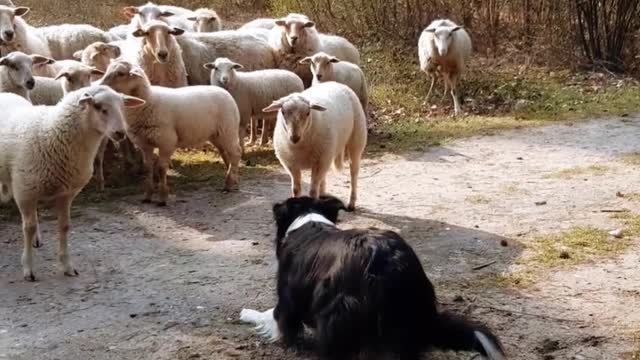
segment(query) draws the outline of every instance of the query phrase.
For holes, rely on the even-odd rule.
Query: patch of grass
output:
[[[491,200],[488,198],[484,196],[480,195],[471,195],[473,196],[469,196],[464,200],[468,203],[476,205],[483,205],[490,204]]]
[[[612,257],[621,254],[630,246],[631,242],[629,238],[619,239],[612,239],[606,231],[590,227],[575,227],[559,234],[542,236],[533,239],[525,244],[525,251],[522,257],[517,260],[515,268],[513,272],[497,275],[492,281],[499,286],[509,286],[526,287],[535,283],[543,273],[549,270],[566,268],[590,262],[600,258]]]
[[[640,202],[640,193],[631,193],[629,194],[624,194],[623,198],[629,201],[636,202]]]
[[[633,154],[628,154],[621,157],[621,161],[624,163],[628,165],[635,166],[640,166],[640,153],[631,153]]]
[[[562,170],[558,172],[545,176],[545,178],[552,179],[563,179],[567,180],[582,176],[604,176],[610,170],[609,167],[602,165],[593,165],[586,167],[576,167]]]
[[[627,237],[640,237],[640,214],[635,214],[631,212],[626,212],[613,215],[612,218],[617,220],[621,222],[624,226],[623,234]]]

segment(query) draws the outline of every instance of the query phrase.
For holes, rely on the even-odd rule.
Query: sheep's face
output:
[[[146,3],[148,4],[138,7],[130,6],[124,8],[122,13],[125,18],[129,21],[134,20],[137,22],[137,26],[142,27],[155,20],[166,22],[165,18],[173,16],[175,14],[169,11],[164,11],[158,6],[152,3]]]
[[[119,47],[115,45],[112,45],[101,42],[97,42],[89,46],[84,50],[79,52],[74,55],[77,59],[81,60],[84,64],[95,68],[102,71],[106,71],[107,68],[112,59],[120,58],[121,52]]]
[[[171,27],[161,22],[155,21],[144,29],[138,29],[134,31],[133,36],[143,39],[145,51],[152,53],[158,63],[164,64],[170,61],[170,57],[169,47],[173,41],[172,36],[182,35],[184,30],[177,28]],[[172,46],[176,46],[174,43]]]
[[[297,144],[304,139],[305,134],[312,123],[312,111],[326,111],[326,108],[312,103],[301,95],[293,95],[275,102],[270,106],[262,111],[267,113],[272,112],[279,111],[278,118],[278,122],[280,122],[287,133],[289,140],[292,144]]]
[[[60,71],[55,78],[57,80],[61,79],[65,93],[71,92],[91,85],[92,78],[103,75],[104,72],[94,68],[84,65],[74,65],[72,66],[68,66],[60,70]]]
[[[242,65],[235,63],[230,60],[226,58],[219,58],[213,63],[209,63],[204,65],[204,67],[211,70],[211,84],[218,87],[227,88],[233,84],[235,80],[236,71],[243,69]]]
[[[215,32],[221,30],[221,26],[219,18],[216,12],[211,10],[205,11],[197,11],[195,16],[189,17],[188,20],[194,22],[194,31],[200,33],[211,32]]]
[[[4,6],[0,6],[0,43],[10,44],[15,41],[15,16],[23,16],[27,14],[30,9],[26,7],[19,7],[15,8]]]
[[[88,120],[86,125],[101,135],[110,136],[115,133],[123,134],[126,129],[124,110],[125,107],[136,107],[145,104],[143,100],[129,96],[119,94],[113,90],[105,86],[96,86],[87,89],[86,93],[83,93],[78,101],[79,105],[84,107],[88,114]]]
[[[451,43],[452,43],[455,32],[463,28],[458,26],[456,27],[440,27],[433,29],[429,29],[426,31],[434,33],[434,40],[435,46],[440,56],[447,56]]]
[[[275,24],[283,29],[283,35],[287,44],[294,50],[299,43],[304,43],[307,36],[307,29],[315,26],[314,22],[310,21],[307,17],[302,15],[291,14],[285,18],[276,20]]]
[[[12,83],[27,90],[32,90],[36,84],[33,76],[33,66],[41,64],[51,64],[55,62],[54,60],[38,55],[29,55],[19,52],[14,52],[0,59],[0,66],[5,67],[9,78]]]
[[[118,92],[129,95],[135,95],[138,93],[138,89],[145,84],[148,84],[148,80],[144,72],[141,68],[123,60],[116,60],[110,64],[104,76],[99,80],[100,84],[108,86]]]
[[[323,82],[330,81],[334,78],[333,73],[333,64],[340,62],[341,61],[337,58],[324,53],[319,53],[310,58],[306,58],[301,61],[302,64],[310,64],[312,75],[313,73],[313,78],[319,82]]]

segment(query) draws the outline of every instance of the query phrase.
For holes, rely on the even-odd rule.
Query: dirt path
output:
[[[507,270],[522,253],[519,244],[538,234],[555,233],[575,225],[590,225],[609,230],[618,225],[599,209],[623,207],[640,212],[640,207],[615,197],[616,192],[639,192],[640,170],[615,161],[618,156],[639,150],[640,119],[616,119],[509,132],[496,136],[470,139],[423,153],[368,160],[362,172],[360,213],[344,216],[342,226],[377,226],[398,230],[415,247],[445,304],[489,323],[502,338],[512,359],[619,359],[635,345],[626,337],[640,322],[640,296],[638,290],[638,242],[622,257],[551,274],[531,290],[480,286],[478,278]],[[114,204],[80,208],[72,226],[71,250],[80,278],[63,278],[55,267],[55,225],[50,219],[43,224],[45,247],[37,251],[35,285],[21,281],[19,224],[0,222],[0,359],[304,359],[306,355],[285,354],[276,346],[263,345],[250,328],[236,321],[242,307],[263,309],[273,306],[274,261],[270,204],[288,195],[288,176],[276,174],[258,179],[245,179],[242,193],[222,194],[210,189],[178,195],[178,201],[165,210],[142,205],[134,197]],[[605,163],[608,167],[604,177],[587,174],[571,179],[554,179],[547,176],[565,169]],[[340,175],[330,181],[330,191],[344,198],[348,192],[347,176]],[[440,354],[432,358],[469,359],[470,355]],[[498,263],[478,272],[471,268],[494,260]],[[500,246],[501,240],[509,240],[510,247]]]

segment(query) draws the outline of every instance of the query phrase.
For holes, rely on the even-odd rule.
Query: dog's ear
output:
[[[274,204],[272,210],[275,222],[276,221],[277,222],[287,216],[287,206],[286,202],[282,202],[284,203],[278,203]]]
[[[339,199],[335,197],[331,196],[323,196],[316,202],[318,209],[326,218],[336,224],[338,217],[340,210],[347,210],[345,204]]]

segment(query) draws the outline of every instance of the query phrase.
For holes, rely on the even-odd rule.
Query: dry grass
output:
[[[621,157],[621,161],[624,163],[628,165],[635,166],[640,166],[640,153],[631,153],[633,154],[628,154]]]
[[[465,202],[475,205],[486,205],[491,203],[490,199],[484,196],[480,195],[473,195],[466,198],[465,197]]]
[[[576,167],[562,170],[558,172],[545,176],[545,178],[552,179],[561,179],[568,180],[573,179],[578,177],[591,176],[602,176],[606,175],[610,168],[606,166],[602,165],[592,165],[587,167]]]

